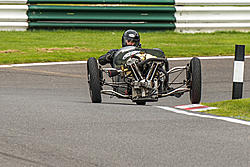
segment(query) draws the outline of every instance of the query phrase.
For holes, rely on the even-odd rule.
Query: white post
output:
[[[234,70],[233,79],[233,90],[232,99],[238,99],[242,98],[243,86],[244,69],[244,65],[245,49],[245,45],[236,45],[235,52]]]

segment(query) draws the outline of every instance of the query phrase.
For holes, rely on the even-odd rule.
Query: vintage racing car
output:
[[[175,67],[169,69],[168,59],[165,56],[164,52],[159,49],[144,49],[131,46],[121,48],[116,54],[115,54],[111,68],[106,68],[101,66],[96,59],[92,57],[88,59],[87,64],[88,79],[91,101],[94,103],[102,103],[102,98],[101,94],[104,94],[121,98],[130,99],[138,105],[144,105],[148,102],[156,102],[160,98],[168,96],[172,96],[179,97],[189,91],[191,103],[200,103],[201,97],[201,64],[199,58],[193,57],[187,65]],[[181,81],[177,82],[177,78],[181,76],[183,72],[185,77]],[[170,79],[174,73],[176,77]]]

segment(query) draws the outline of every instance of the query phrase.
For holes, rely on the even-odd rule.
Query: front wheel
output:
[[[99,71],[97,61],[95,58],[92,57],[88,59],[87,64],[88,78],[89,88],[90,96],[93,104],[94,103],[101,103],[102,100],[101,95],[101,89]]]
[[[195,57],[191,59],[190,64],[190,69],[189,73],[190,81],[190,100],[192,104],[199,104],[201,99],[201,64],[199,58]]]

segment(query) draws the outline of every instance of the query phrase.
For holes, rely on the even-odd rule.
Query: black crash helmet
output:
[[[131,41],[135,43],[134,46],[139,47],[141,46],[140,41],[140,37],[139,33],[134,30],[129,30],[125,31],[122,37],[122,47],[123,47],[127,46],[126,41]]]

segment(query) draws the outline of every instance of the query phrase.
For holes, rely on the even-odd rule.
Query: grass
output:
[[[105,54],[108,50],[121,47],[121,37],[123,32],[116,30],[112,31],[90,30],[68,30],[46,31],[9,32],[0,32],[0,64],[26,63],[37,62],[69,61],[80,60],[86,60],[90,57],[98,57],[103,54]],[[250,33],[230,32],[203,33],[193,34],[186,34],[164,31],[158,31],[156,32],[140,32],[142,47],[145,48],[161,48],[165,53],[167,57],[180,57],[203,56],[211,56],[234,55],[234,50],[235,44],[241,44],[246,45],[246,54],[250,54]]]
[[[212,103],[203,103],[203,104],[211,107],[215,107],[219,108],[215,110],[205,111],[207,113],[220,116],[232,117],[238,119],[247,120],[245,121],[250,121],[250,98],[246,98],[248,99],[242,99],[225,101]]]

